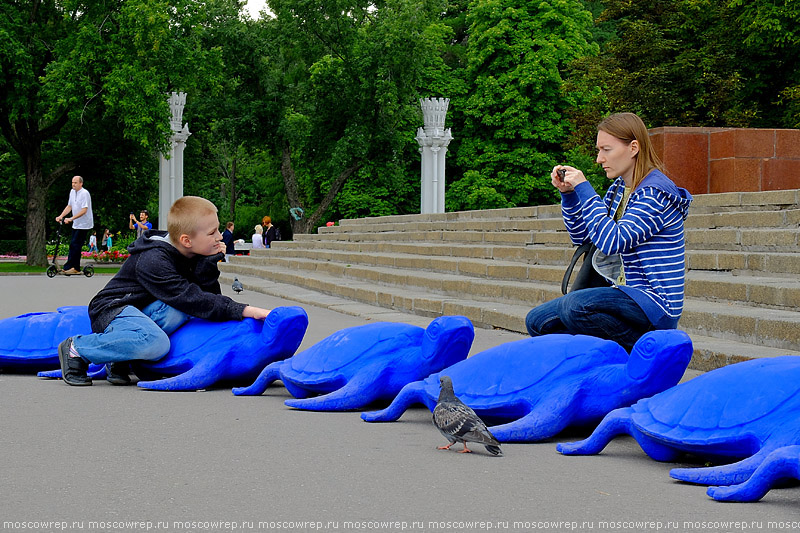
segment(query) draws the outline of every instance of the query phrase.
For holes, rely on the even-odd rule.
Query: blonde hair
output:
[[[618,113],[607,116],[597,127],[598,131],[603,131],[628,144],[636,140],[639,146],[639,151],[636,157],[631,190],[635,189],[649,172],[655,169],[663,172],[663,163],[658,156],[652,143],[647,128],[639,116],[633,113]]]
[[[262,225],[258,224],[256,225],[255,225],[254,229],[257,234],[263,234],[263,229]]]
[[[169,211],[167,222],[167,227],[170,239],[174,243],[178,243],[181,235],[185,234],[191,236],[195,235],[200,218],[210,214],[217,214],[217,207],[211,202],[203,198],[194,196],[184,196],[174,202]]]

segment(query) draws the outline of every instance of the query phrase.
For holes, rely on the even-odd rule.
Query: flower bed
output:
[[[103,263],[123,263],[130,255],[129,253],[125,253],[112,249],[112,251],[95,253],[93,252],[82,252],[82,257],[90,258],[96,262]]]

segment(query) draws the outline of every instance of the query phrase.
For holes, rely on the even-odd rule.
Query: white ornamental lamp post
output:
[[[170,123],[173,134],[170,139],[170,145],[169,154],[159,154],[159,229],[166,230],[168,213],[171,206],[175,201],[183,196],[183,154],[186,141],[191,134],[188,128],[188,124],[182,124],[182,115],[186,100],[186,93],[180,93],[172,92],[169,101],[172,117]]]
[[[419,100],[423,112],[424,128],[418,128],[416,139],[420,145],[421,159],[421,213],[445,213],[445,158],[447,147],[452,139],[451,130],[444,128],[446,115],[449,104],[449,98],[428,98]]]

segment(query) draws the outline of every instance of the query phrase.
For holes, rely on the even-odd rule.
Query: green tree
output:
[[[410,157],[419,158],[413,135],[421,120],[418,105],[419,89],[429,69],[442,68],[441,52],[449,29],[437,20],[443,7],[437,1],[390,0],[376,4],[346,0],[272,0],[269,5],[276,18],[267,24],[271,37],[265,59],[272,68],[261,84],[281,102],[275,116],[278,124],[274,141],[281,159],[281,170],[289,206],[304,208],[305,216],[300,220],[292,220],[293,232],[306,233],[335,210],[355,217],[395,210],[410,198],[407,193],[420,178],[408,172]],[[343,188],[349,192],[337,199]]]
[[[587,143],[598,120],[611,111],[632,111],[638,113],[650,127],[664,126],[792,127],[797,124],[798,101],[793,100],[794,89],[800,82],[800,51],[796,26],[799,15],[797,3],[768,0],[748,2],[725,0],[655,0],[651,2],[632,2],[625,0],[607,0],[599,22],[612,30],[610,38],[604,40],[600,56],[582,58],[573,63],[569,86],[571,90],[595,91],[591,102],[570,113],[576,124],[574,140]]]
[[[55,180],[78,168],[78,162],[68,154],[71,141],[63,135],[68,124],[71,133],[88,137],[99,134],[93,128],[111,125],[121,132],[121,137],[149,150],[164,149],[169,132],[169,110],[164,93],[174,89],[189,90],[201,83],[214,85],[219,75],[219,52],[200,47],[198,39],[213,21],[206,17],[212,11],[191,0],[89,0],[39,1],[4,1],[0,7],[0,132],[22,161],[26,178],[28,264],[45,265],[45,222],[48,190]],[[239,7],[235,0],[217,0],[205,4]]]
[[[550,203],[555,197],[549,178],[551,167],[562,160],[561,146],[568,134],[569,126],[563,119],[565,112],[582,98],[583,94],[563,92],[562,87],[567,67],[574,59],[595,53],[597,48],[591,41],[592,17],[579,0],[549,0],[519,3],[508,0],[474,0],[469,6],[470,35],[467,46],[467,81],[470,94],[454,103],[464,110],[464,130],[456,135],[463,138],[457,153],[458,165],[465,170],[463,177],[450,186],[447,199],[448,209],[479,209]]]
[[[760,97],[765,107],[775,106],[776,116],[772,125],[776,127],[800,128],[800,3],[795,1],[775,0],[761,0],[753,1],[733,0],[730,4],[745,37],[743,44],[747,50],[757,54],[767,62],[744,63],[746,67],[758,67],[747,79]]]

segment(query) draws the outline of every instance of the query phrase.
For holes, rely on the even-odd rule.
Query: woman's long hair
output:
[[[597,127],[598,131],[603,131],[629,144],[634,140],[638,141],[639,149],[636,159],[631,190],[636,189],[646,175],[655,168],[663,172],[663,163],[658,156],[650,139],[649,132],[640,117],[633,113],[617,113],[608,116]]]

